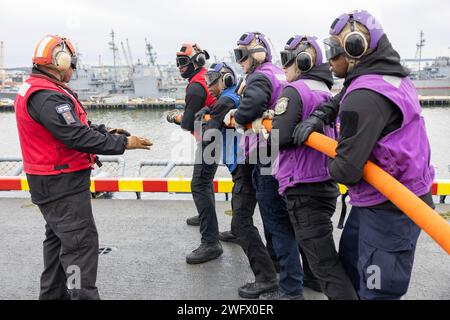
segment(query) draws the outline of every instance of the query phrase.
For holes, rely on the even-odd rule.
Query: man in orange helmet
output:
[[[100,299],[96,283],[98,256],[98,235],[92,212],[90,197],[90,174],[95,163],[101,165],[95,154],[114,155],[123,154],[126,149],[148,149],[152,144],[149,140],[134,136],[122,129],[109,129],[102,125],[95,126],[88,121],[86,112],[76,95],[67,85],[71,79],[77,64],[75,48],[69,40],[56,36],[47,36],[38,43],[34,53],[32,73],[22,86],[16,98],[15,109],[23,160],[24,170],[27,176],[33,203],[38,205],[46,222],[46,238],[43,244],[44,268],[41,279],[40,299],[47,300],[72,299]]]

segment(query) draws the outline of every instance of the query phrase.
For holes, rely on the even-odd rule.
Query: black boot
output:
[[[227,231],[219,233],[219,240],[224,242],[237,243],[238,243],[237,239],[234,234],[230,231]]]
[[[297,295],[289,295],[284,293],[280,290],[278,290],[260,295],[259,299],[262,300],[305,300],[303,294]]]
[[[223,250],[221,245],[222,244],[219,243],[215,244],[201,244],[200,247],[195,250],[190,254],[186,257],[186,262],[189,264],[201,264],[215,259],[219,257],[223,254]]]
[[[239,288],[238,292],[240,297],[247,299],[257,299],[263,294],[272,292],[278,290],[278,282],[275,280],[268,282],[261,282],[249,283]]]
[[[200,220],[198,215],[187,219],[186,222],[189,226],[200,226]]]

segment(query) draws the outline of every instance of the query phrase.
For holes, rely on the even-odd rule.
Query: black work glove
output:
[[[203,122],[204,118],[204,117],[206,114],[210,114],[210,110],[211,111],[209,107],[205,107],[203,108],[195,114],[195,121],[199,121]]]
[[[293,136],[293,141],[295,145],[299,146],[303,144],[309,137],[313,132],[317,132],[322,133],[324,129],[324,121],[313,113],[312,116],[299,124],[297,126],[294,131]]]

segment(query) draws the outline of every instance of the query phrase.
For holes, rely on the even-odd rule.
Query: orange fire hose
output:
[[[364,174],[362,178],[385,196],[432,238],[450,255],[450,224],[418,197],[402,184],[375,164],[369,161],[364,168]],[[318,133],[312,133],[304,144],[332,158],[336,156],[337,141]],[[269,132],[272,128],[272,120],[264,120],[263,124]],[[205,115],[205,120],[209,121],[210,117]],[[234,126],[234,122],[232,118],[232,126]]]

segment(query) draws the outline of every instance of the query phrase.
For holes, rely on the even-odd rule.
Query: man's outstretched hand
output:
[[[132,136],[128,137],[127,138],[126,150],[134,150],[139,149],[150,150],[150,148],[153,144],[150,140],[142,137]]]

